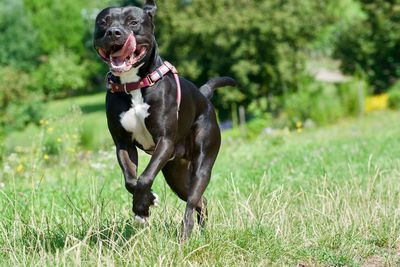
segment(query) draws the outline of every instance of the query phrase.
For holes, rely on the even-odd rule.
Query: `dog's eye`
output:
[[[110,16],[106,16],[106,17],[97,21],[97,24],[100,26],[104,27],[108,25],[111,19],[111,18]]]
[[[100,20],[98,21],[98,25],[102,26],[106,26],[107,24],[107,20],[105,19]]]
[[[127,20],[127,24],[130,26],[136,26],[138,23],[138,21],[131,17],[130,16]]]

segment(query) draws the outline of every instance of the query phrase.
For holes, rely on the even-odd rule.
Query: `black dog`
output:
[[[107,8],[101,11],[97,17],[94,35],[94,46],[99,55],[111,68],[108,76],[109,90],[106,97],[106,110],[109,129],[116,146],[117,157],[125,178],[126,189],[133,195],[133,211],[137,220],[144,221],[149,215],[149,207],[157,202],[156,195],[150,191],[155,177],[161,169],[169,186],[181,199],[187,202],[183,223],[182,237],[187,238],[193,229],[193,210],[197,211],[199,224],[203,225],[207,214],[206,201],[203,194],[209,182],[212,168],[218,153],[221,141],[220,133],[213,107],[209,100],[215,88],[228,85],[235,86],[235,81],[229,77],[214,78],[199,89],[189,81],[177,76],[175,68],[162,60],[158,54],[154,33],[153,19],[156,11],[155,1],[147,1],[143,9],[137,7]],[[138,164],[137,147],[152,155],[148,165],[138,179],[137,168]]]

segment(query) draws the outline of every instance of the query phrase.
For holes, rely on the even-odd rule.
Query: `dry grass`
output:
[[[177,236],[185,205],[171,193],[160,176],[156,179],[155,190],[162,198],[161,208],[153,209],[149,226],[139,226],[133,222],[130,210],[131,198],[123,187],[122,178],[111,151],[69,154],[44,160],[39,149],[30,155],[19,153],[4,163],[12,169],[2,173],[0,196],[0,265],[59,266],[130,266],[134,265],[155,266],[229,266],[394,266],[400,264],[400,182],[400,141],[399,113],[379,113],[360,120],[346,121],[333,127],[273,138],[262,137],[250,143],[241,140],[225,141],[215,169],[212,181],[206,193],[210,203],[210,219],[206,230],[196,229],[192,239],[187,244],[179,244]],[[24,171],[16,170],[24,156]]]

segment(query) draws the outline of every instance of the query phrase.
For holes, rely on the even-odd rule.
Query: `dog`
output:
[[[216,77],[199,88],[189,81],[179,76],[173,64],[163,61],[159,55],[154,33],[154,17],[157,9],[155,1],[147,0],[142,8],[133,6],[123,7],[111,7],[103,9],[96,18],[93,45],[101,59],[109,65],[110,71],[107,77],[106,112],[108,127],[116,148],[116,155],[124,176],[126,189],[133,195],[132,208],[136,220],[145,223],[150,213],[149,207],[158,203],[158,196],[150,190],[157,174],[162,171],[167,183],[179,198],[187,202],[184,217],[181,237],[185,239],[190,236],[194,223],[193,214],[196,209],[198,223],[203,227],[207,217],[207,202],[203,194],[210,180],[211,172],[221,145],[221,135],[214,109],[209,99],[217,87],[235,86],[236,82],[230,77]],[[137,173],[138,160],[137,147],[151,155],[150,162],[139,177]]]

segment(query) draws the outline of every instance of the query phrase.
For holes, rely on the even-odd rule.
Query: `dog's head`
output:
[[[133,67],[137,67],[146,61],[150,56],[152,50],[155,45],[154,32],[154,26],[153,22],[156,9],[156,5],[154,0],[147,0],[143,8],[134,7],[132,6],[119,8],[115,7],[106,8],[99,13],[96,18],[94,34],[94,47],[101,58],[110,66],[110,70],[116,75],[119,75],[130,70]]]

